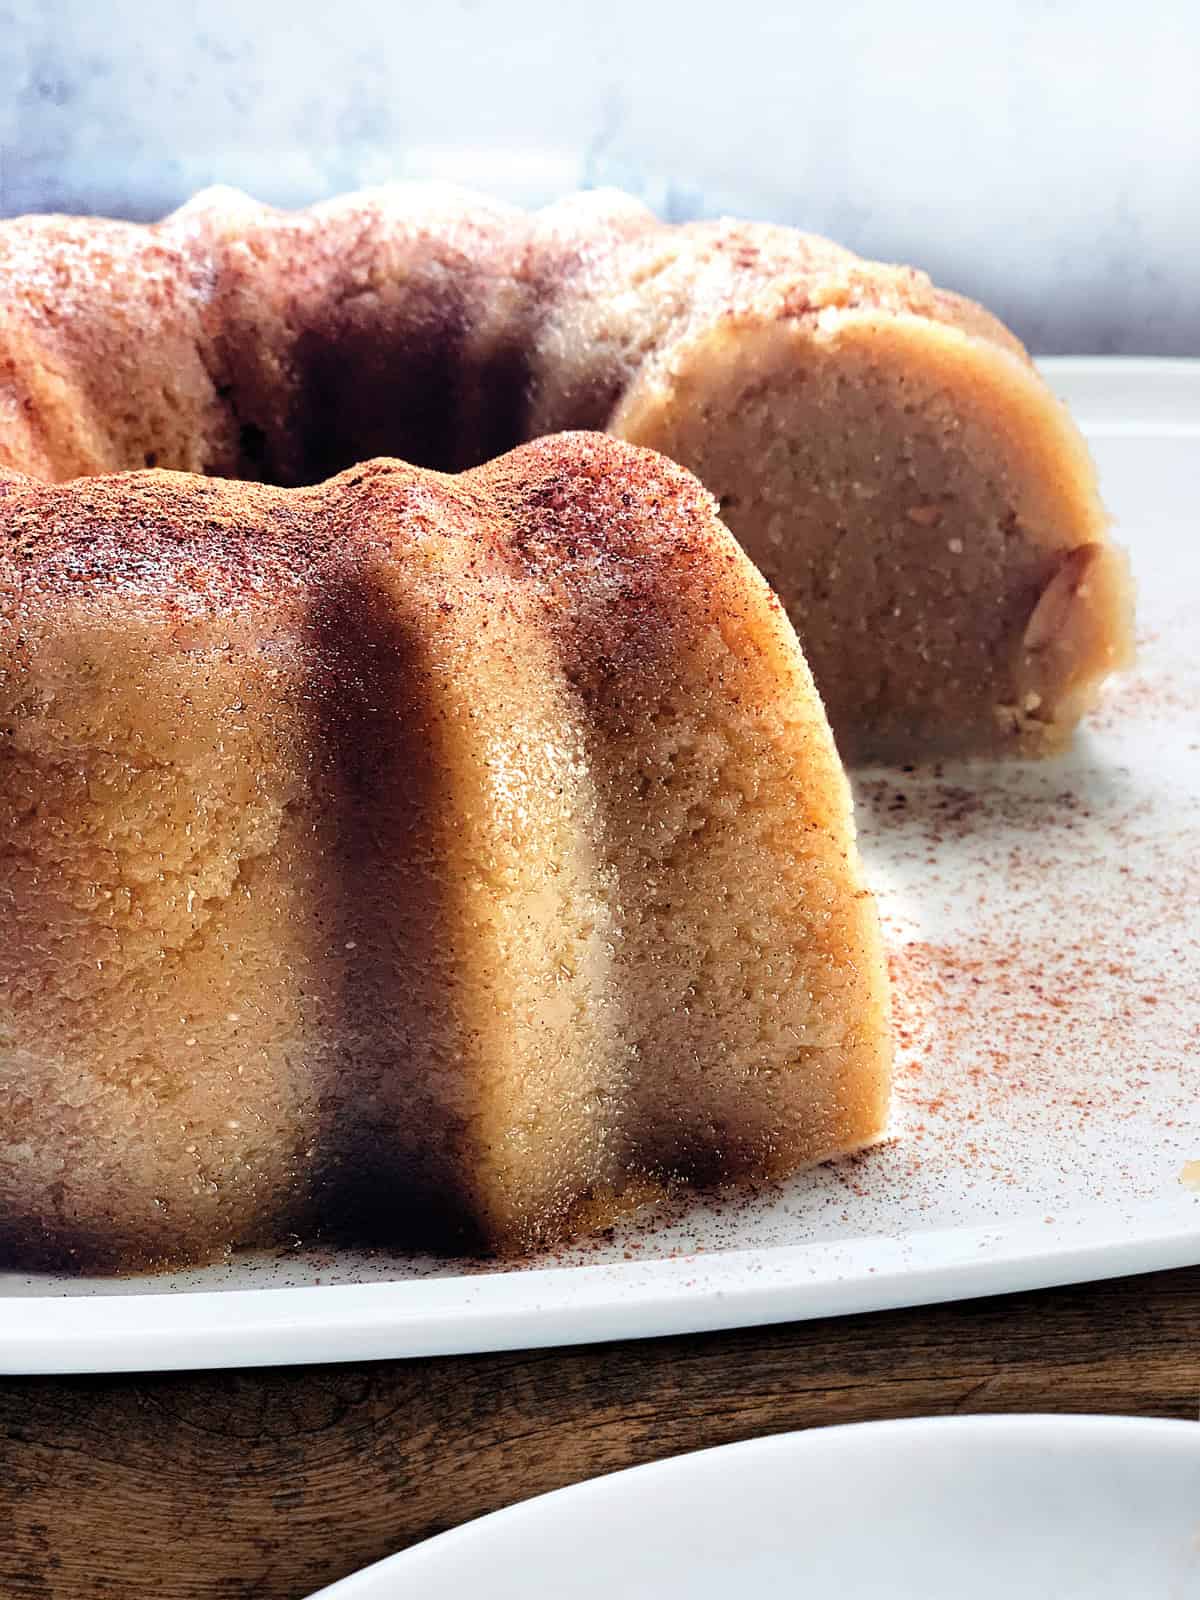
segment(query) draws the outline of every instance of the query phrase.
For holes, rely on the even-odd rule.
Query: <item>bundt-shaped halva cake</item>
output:
[[[662,450],[697,473],[793,617],[845,757],[907,759],[953,752],[1043,753],[1061,747],[1104,676],[1130,654],[1131,602],[1125,564],[1110,540],[1082,437],[1010,333],[985,311],[911,270],[865,262],[830,242],[783,228],[725,221],[666,227],[632,199],[601,192],[528,215],[446,188],[400,185],[283,215],[223,189],[207,192],[156,227],[40,216],[0,225],[0,463],[48,480],[151,466],[287,485],[311,484],[376,453],[446,470],[471,468],[523,440],[562,429],[595,428]]]
[[[88,1269],[183,1262],[321,1227],[413,1245],[450,1241],[518,1251],[603,1219],[672,1183],[780,1173],[876,1138],[885,1122],[889,1048],[876,913],[859,877],[847,787],[823,712],[786,615],[689,474],[660,456],[600,434],[542,439],[459,477],[376,459],[314,487],[280,488],[153,469],[56,485],[0,473],[0,1260]],[[96,325],[109,337],[118,307],[154,307],[145,360],[133,348],[88,365],[91,400],[67,360],[41,363],[23,459],[49,477],[144,453],[195,467],[247,467],[189,315],[214,286],[186,276],[160,234],[115,234],[145,257],[140,281],[99,272],[104,229],[78,235],[108,298]],[[293,435],[256,410],[267,464]],[[71,338],[77,278],[44,336]],[[254,391],[289,404],[283,369]],[[317,271],[301,263],[288,326]],[[304,455],[277,475],[306,476]]]

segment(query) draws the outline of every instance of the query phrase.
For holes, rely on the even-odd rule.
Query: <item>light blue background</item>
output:
[[[204,5],[92,0],[0,0],[0,214],[56,208],[155,217],[210,181],[229,181],[285,205],[392,177],[443,176],[533,203],[584,183],[614,182],[638,192],[670,218],[727,211],[784,220],[834,236],[867,254],[912,261],[994,307],[1040,352],[1200,353],[1200,3],[1081,0],[902,5],[870,0],[791,5],[765,0],[652,4],[652,0],[479,0],[408,6],[372,0],[207,0]]]

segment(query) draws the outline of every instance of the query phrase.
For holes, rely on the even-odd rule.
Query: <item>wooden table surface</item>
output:
[[[1100,1284],[930,1308],[716,1334],[537,1352],[322,1367],[117,1378],[0,1378],[0,1595],[5,1600],[79,1600],[106,1595],[128,1600],[297,1600],[346,1573],[436,1532],[514,1501],[607,1471],[684,1451],[788,1429],[879,1418],[962,1412],[1085,1411],[1196,1419],[1200,1402],[1200,1268]]]

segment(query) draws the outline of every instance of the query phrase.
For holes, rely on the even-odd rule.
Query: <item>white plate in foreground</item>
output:
[[[729,1595],[891,1600],[1189,1600],[1200,1595],[1200,1424],[1066,1415],[907,1420],[811,1430],[686,1455],[567,1488],[469,1523],[336,1584],[317,1600],[436,1600],[479,1593],[495,1600],[541,1594],[580,1600],[728,1599]]]
[[[110,1371],[354,1359],[523,1347],[708,1329],[959,1298],[1200,1262],[1200,536],[1200,363],[1074,359],[1044,365],[1088,433],[1120,539],[1130,547],[1140,590],[1140,666],[1112,687],[1070,757],[1046,764],[957,766],[920,774],[862,774],[857,784],[862,845],[884,918],[894,970],[899,1049],[893,1134],[884,1146],[748,1196],[682,1205],[522,1267],[310,1251],[240,1257],[221,1267],[126,1281],[0,1275],[0,1372]]]

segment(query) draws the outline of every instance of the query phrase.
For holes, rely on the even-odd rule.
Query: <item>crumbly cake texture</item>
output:
[[[151,466],[287,485],[311,484],[374,454],[395,455],[446,471],[472,467],[532,436],[590,427],[660,449],[697,473],[718,498],[724,518],[781,597],[799,633],[844,757],[907,761],[950,753],[1046,754],[1063,746],[1105,675],[1131,655],[1132,599],[1124,558],[1110,540],[1083,439],[1011,334],[985,311],[909,269],[866,262],[828,241],[770,225],[726,221],[664,226],[633,199],[606,192],[579,196],[531,216],[443,186],[398,186],[346,197],[293,215],[271,211],[229,190],[208,191],[157,226],[38,216],[0,225],[0,463],[47,480]]]
[[[454,477],[378,459],[317,486],[285,489],[153,469],[61,485],[0,475],[0,1256],[10,1264],[118,1270],[193,1260],[319,1228],[400,1243],[523,1251],[611,1217],[671,1184],[777,1174],[873,1140],[885,1122],[889,1067],[886,983],[874,907],[860,880],[847,782],[788,618],[691,475],[660,456],[599,434],[537,440],[485,467]]]

